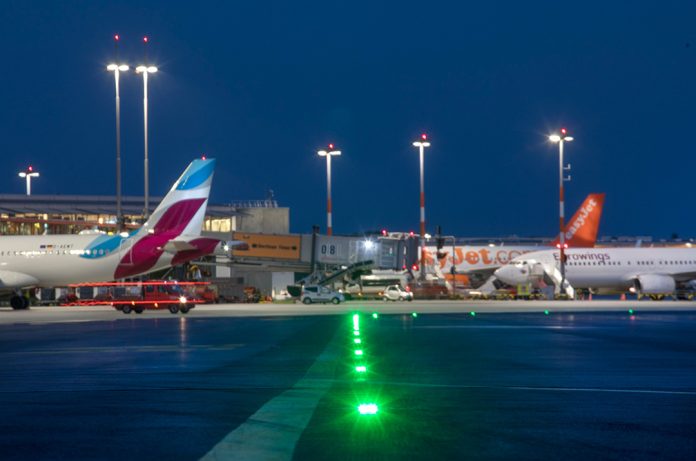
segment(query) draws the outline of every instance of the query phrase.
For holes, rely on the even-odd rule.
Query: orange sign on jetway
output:
[[[265,258],[291,260],[299,260],[301,256],[300,253],[300,244],[301,240],[300,236],[259,234],[237,232],[233,232],[233,239],[246,242],[249,245],[247,250],[233,249],[232,255],[236,257]]]

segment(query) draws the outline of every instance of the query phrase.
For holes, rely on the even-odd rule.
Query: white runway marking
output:
[[[223,460],[263,460],[280,461],[291,460],[297,441],[309,422],[320,400],[332,385],[338,355],[337,346],[338,333],[303,377],[294,386],[268,402],[255,413],[245,422],[231,432],[200,459],[204,461]]]
[[[696,391],[684,390],[685,391],[671,390],[645,389],[622,389],[600,388],[548,387],[538,386],[506,386],[502,385],[498,386],[492,385],[488,386],[484,385],[446,384],[417,383],[407,382],[379,381],[379,383],[386,386],[420,387],[429,388],[475,389],[512,390],[535,391],[568,392],[585,392],[608,393],[645,394],[680,395],[696,396]]]
[[[509,329],[530,330],[546,329],[547,330],[597,330],[611,328],[611,326],[574,326],[570,325],[566,326],[558,325],[434,325],[430,326],[415,326],[411,329],[501,329],[505,330]],[[620,328],[621,326],[616,327]]]

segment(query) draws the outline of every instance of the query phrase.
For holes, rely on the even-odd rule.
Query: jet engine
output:
[[[672,293],[675,291],[676,285],[674,278],[668,275],[652,274],[645,274],[643,275],[639,275],[635,282],[635,287],[638,292],[645,294],[659,294]]]

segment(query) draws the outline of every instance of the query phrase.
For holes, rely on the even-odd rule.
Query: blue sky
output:
[[[555,234],[557,222],[557,149],[545,140],[548,132],[565,125],[577,139],[566,150],[574,178],[567,186],[567,216],[589,192],[607,192],[601,235],[694,236],[693,179],[696,164],[692,134],[696,125],[696,5],[692,2],[471,2],[143,2],[5,1],[0,12],[0,36],[5,64],[0,79],[0,149],[4,166],[1,193],[21,193],[24,185],[15,174],[31,162],[43,175],[32,185],[36,194],[114,194],[114,77],[104,69],[114,54],[112,35],[121,34],[121,58],[133,66],[143,61],[142,36],[150,36],[149,57],[161,70],[150,80],[150,195],[162,195],[191,159],[203,153],[219,160],[211,200],[220,203],[241,199],[262,199],[271,188],[281,205],[291,207],[291,231],[308,232],[313,224],[325,226],[325,163],[315,151],[333,141],[344,151],[333,163],[334,232],[343,234],[377,229],[418,230],[418,154],[410,143],[424,130],[433,140],[426,157],[426,211],[429,231],[440,223],[445,233],[466,236]],[[123,193],[142,194],[142,80],[133,73],[122,78]]]

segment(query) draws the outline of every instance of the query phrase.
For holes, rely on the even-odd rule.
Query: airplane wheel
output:
[[[170,305],[169,308],[170,313],[175,314],[177,314],[179,311],[179,306],[175,305]]]
[[[124,305],[122,309],[122,312],[125,314],[130,314],[132,310],[130,306],[128,305]]]
[[[18,310],[26,309],[28,306],[28,302],[25,297],[14,295],[10,300],[10,304],[13,309]]]

